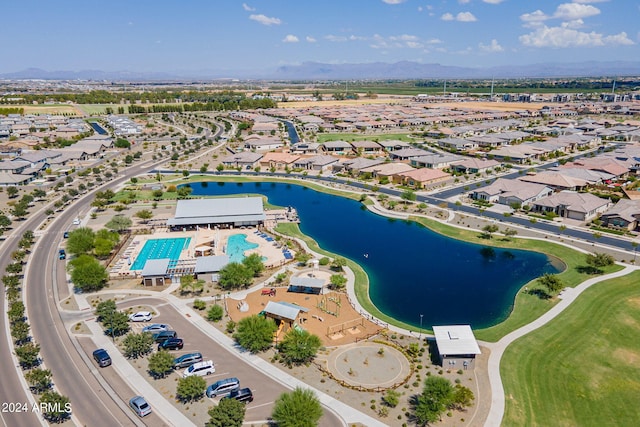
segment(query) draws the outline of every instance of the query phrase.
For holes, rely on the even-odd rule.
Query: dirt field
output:
[[[53,104],[51,105],[12,105],[9,107],[16,108],[24,108],[24,114],[64,114],[64,113],[76,115],[84,115],[84,113],[73,105],[63,104]]]
[[[474,110],[505,111],[532,110],[538,110],[542,108],[544,104],[540,103],[490,102],[452,102],[448,103],[425,103],[424,106],[435,108],[440,107],[464,109]],[[412,97],[408,96],[396,96],[392,97],[380,97],[376,99],[367,99],[336,101],[306,101],[278,103],[278,108],[298,108],[321,107],[346,106],[352,106],[372,104],[391,104],[406,103],[410,102]]]

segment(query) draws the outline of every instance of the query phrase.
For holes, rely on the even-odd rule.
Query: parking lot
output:
[[[216,342],[195,326],[184,316],[163,300],[154,298],[140,298],[124,302],[118,306],[120,310],[132,308],[134,312],[139,310],[143,306],[142,310],[149,310],[158,313],[150,322],[129,322],[133,332],[141,332],[145,326],[155,323],[162,323],[170,325],[184,341],[184,349],[169,352],[176,357],[186,353],[201,352],[204,360],[212,360],[215,365],[216,373],[204,377],[208,385],[225,378],[236,377],[240,380],[241,387],[250,387],[254,396],[253,402],[247,404],[245,422],[257,422],[267,420],[271,415],[275,399],[282,393],[290,390],[242,359],[238,357]],[[319,425],[329,427],[341,425],[341,421],[332,413],[326,411]],[[141,374],[154,386],[160,387],[159,381],[152,379],[146,371],[147,360],[131,361],[142,370]],[[171,394],[175,394],[175,385],[183,370],[179,370],[169,375],[170,388]],[[212,399],[204,397],[203,402],[207,408],[212,406],[220,398]],[[196,405],[192,404],[187,414],[191,417]],[[186,413],[185,405],[177,403],[177,407]],[[200,415],[193,421],[198,423]],[[157,345],[153,346],[155,352]]]

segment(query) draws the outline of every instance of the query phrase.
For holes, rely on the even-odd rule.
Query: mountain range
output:
[[[0,79],[88,80],[135,81],[170,81],[232,79],[298,80],[391,79],[484,79],[599,77],[640,76],[640,61],[613,61],[607,62],[593,61],[574,63],[543,63],[527,65],[499,66],[482,68],[427,64],[409,61],[402,61],[393,63],[376,62],[372,63],[353,63],[333,64],[313,62],[304,62],[300,64],[281,66],[277,68],[257,70],[210,70],[166,72],[105,71],[99,70],[64,71],[49,71],[36,68],[31,68],[16,72],[0,73]]]

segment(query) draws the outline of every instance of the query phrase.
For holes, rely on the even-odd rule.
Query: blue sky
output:
[[[640,6],[633,0],[324,0],[311,1],[301,0],[185,0],[181,1],[151,0],[38,1],[22,0],[3,3],[3,21],[1,25],[0,72],[10,72],[32,67],[54,70],[154,71],[175,72],[183,71],[268,69],[308,61],[340,63],[394,62],[403,60],[450,65],[478,67],[556,62],[635,60],[640,59]]]

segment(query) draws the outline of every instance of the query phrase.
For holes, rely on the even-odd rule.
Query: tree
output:
[[[139,211],[134,215],[138,218],[142,220],[146,224],[154,215],[152,211],[147,209],[146,209]]]
[[[205,427],[241,427],[243,424],[246,408],[245,404],[235,399],[221,399],[217,406],[211,408],[208,412],[210,419],[205,425]]]
[[[346,259],[342,257],[337,257],[339,258],[335,258],[332,263],[332,268],[336,270],[337,271],[342,271],[343,269],[347,264],[347,263]]]
[[[416,201],[417,197],[414,191],[410,190],[407,190],[403,192],[402,191],[401,198],[405,203],[413,202]]]
[[[22,218],[26,216],[28,214],[27,205],[26,205],[22,203],[16,203],[11,211],[11,213],[14,217],[18,218]]]
[[[107,257],[112,251],[115,246],[114,242],[111,239],[97,238],[94,241],[94,247],[93,252],[97,258],[103,259]]]
[[[179,199],[183,199],[188,197],[192,192],[193,191],[191,187],[187,185],[186,185],[177,189],[177,195]]]
[[[32,342],[28,343],[15,348],[15,353],[18,358],[20,364],[23,369],[29,369],[39,365],[40,361],[39,355],[40,349],[40,345]]]
[[[2,277],[2,281],[5,287],[10,288],[18,288],[20,284],[20,280],[18,277],[11,275],[5,275]]]
[[[205,379],[200,376],[194,375],[188,377],[179,379],[176,392],[176,398],[183,402],[188,402],[198,400],[203,397],[207,385]]]
[[[18,251],[14,251],[11,255],[12,258],[15,262],[22,263],[22,262],[26,256],[26,252],[19,250]]]
[[[460,384],[456,384],[455,386],[452,404],[452,409],[462,410],[466,407],[471,406],[474,400],[474,393],[468,388]]]
[[[450,381],[445,378],[437,376],[429,376],[425,381],[424,387],[422,392],[414,401],[414,416],[417,423],[422,425],[434,422],[439,420],[442,413],[452,404],[454,395],[454,389]]]
[[[515,236],[518,234],[517,230],[509,228],[508,228],[502,233],[508,238],[510,238]]]
[[[393,389],[388,389],[385,394],[384,396],[383,394],[382,400],[384,404],[390,407],[395,407],[398,405],[401,394],[397,391]]]
[[[87,227],[80,227],[70,232],[67,243],[67,252],[76,255],[86,254],[92,251],[94,246],[95,234],[91,228]]]
[[[118,311],[112,311],[107,317],[103,318],[102,323],[104,328],[107,333],[113,337],[124,335],[126,333],[131,329],[128,322],[128,317],[125,313]]]
[[[292,328],[287,332],[282,341],[278,346],[283,362],[289,366],[302,364],[311,362],[322,345],[322,343],[319,337],[304,330],[299,330]]]
[[[196,280],[193,275],[186,275],[180,277],[180,286],[181,292],[186,293],[187,291],[192,293],[201,292],[204,287],[204,280]]]
[[[15,186],[11,186],[7,188],[7,193],[9,197],[10,198],[16,198],[19,192],[18,188],[14,187]]]
[[[25,319],[25,307],[23,301],[16,301],[10,305],[10,307],[7,313],[10,322],[12,323],[22,321]]]
[[[241,263],[232,262],[223,267],[219,272],[219,283],[222,288],[226,290],[235,289],[242,287],[248,287],[252,282],[253,275],[251,270]]]
[[[210,321],[217,322],[221,320],[223,318],[224,312],[223,308],[219,305],[215,305],[211,306],[207,313],[207,319]]]
[[[492,234],[498,231],[498,226],[494,224],[490,224],[485,226],[482,228],[483,233],[483,237],[490,239],[492,238]]]
[[[41,406],[44,407],[43,416],[46,420],[52,423],[59,423],[67,419],[71,416],[71,404],[69,398],[54,391],[46,391],[41,395],[40,402]]]
[[[152,191],[152,196],[154,199],[155,200],[160,200],[164,194],[162,190],[158,189]]]
[[[115,215],[110,221],[105,224],[105,227],[109,229],[117,232],[121,232],[131,227],[132,223],[131,219],[123,215]]]
[[[593,273],[598,274],[602,272],[601,268],[612,265],[615,263],[614,257],[608,254],[604,253],[596,253],[592,254],[586,254],[586,262],[592,269]]]
[[[219,172],[222,172],[224,170],[224,166],[223,164],[219,164],[216,166],[216,170]]]
[[[103,266],[94,258],[88,255],[83,254],[69,262],[68,269],[71,269],[71,279],[74,284],[74,286],[83,292],[93,292],[101,289],[106,285],[108,278],[108,274],[104,266]]]
[[[276,401],[274,407],[272,414],[272,419],[276,422],[279,427],[313,427],[317,426],[322,415],[322,407],[314,392],[308,389],[297,387],[293,392],[281,394]]]
[[[242,347],[253,353],[263,351],[271,347],[275,333],[277,330],[276,322],[272,319],[257,315],[242,318],[238,323],[236,332],[233,337],[238,343]]]
[[[110,300],[101,301],[96,307],[95,313],[99,322],[103,322],[110,317],[111,314],[117,310],[116,304],[114,300],[108,299]]]
[[[39,368],[35,368],[26,373],[25,376],[26,381],[28,382],[33,393],[38,394],[50,389],[52,385],[52,375],[50,370],[43,369]]]
[[[132,358],[136,359],[151,352],[152,351],[153,339],[152,334],[146,332],[141,333],[131,333],[127,335],[123,341],[124,349],[124,355],[128,358]]]
[[[11,325],[11,335],[16,345],[20,345],[21,344],[29,341],[29,336],[30,326],[25,320],[16,322]]]
[[[31,242],[33,242],[35,235],[33,231],[31,230],[27,230],[23,233],[22,238],[23,240],[27,240]]]
[[[173,371],[174,357],[167,351],[158,351],[150,356],[148,362],[148,370],[151,376],[155,378],[163,378],[169,373]]]
[[[16,262],[10,264],[6,266],[5,271],[10,274],[17,275],[21,274],[23,270],[23,266],[21,262]]]
[[[330,285],[332,289],[336,290],[340,290],[344,288],[346,286],[347,280],[342,274],[332,274],[330,278]]]
[[[0,227],[1,229],[5,229],[9,227],[11,225],[12,221],[5,215],[0,214]]]
[[[253,276],[255,277],[259,276],[264,269],[264,264],[261,255],[257,253],[253,253],[247,256],[242,260],[242,264],[246,267],[251,271]]]
[[[559,279],[557,275],[547,273],[536,280],[541,285],[545,287],[550,295],[553,295],[557,293],[565,287],[564,283]]]

